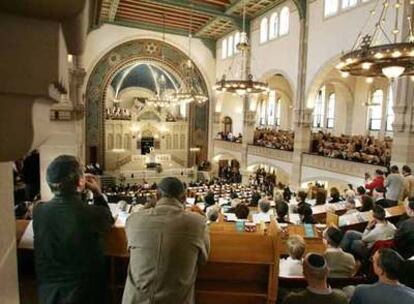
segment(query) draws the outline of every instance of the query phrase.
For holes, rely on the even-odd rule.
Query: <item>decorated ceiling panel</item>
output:
[[[242,19],[243,5],[245,5],[248,20],[266,12],[277,5],[287,0],[195,0],[191,1],[187,0],[103,0],[100,9],[100,22],[105,23],[110,23],[127,26],[182,35],[188,35],[190,28],[193,35],[199,38],[215,40],[234,30],[240,30],[242,25]],[[306,0],[293,0],[298,7],[302,17],[303,15]]]

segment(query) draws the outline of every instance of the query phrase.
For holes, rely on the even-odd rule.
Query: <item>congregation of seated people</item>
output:
[[[394,206],[395,196],[388,200],[387,194],[396,192],[395,176],[400,174],[397,167],[391,168],[391,172],[383,180],[383,188],[378,183],[371,194],[366,187],[359,186],[354,190],[351,186],[341,192],[336,188],[332,188],[320,195],[322,186],[318,185],[306,190],[300,189],[291,200],[286,200],[283,187],[274,187],[273,192],[261,190],[260,185],[245,185],[238,183],[232,183],[216,178],[206,181],[194,181],[186,185],[175,178],[168,178],[157,184],[148,183],[119,186],[101,192],[93,179],[87,179],[89,188],[96,194],[90,204],[98,204],[103,211],[106,204],[105,197],[111,193],[132,193],[135,198],[141,194],[156,193],[151,203],[140,209],[131,213],[126,222],[126,230],[132,251],[131,256],[138,254],[139,241],[133,234],[139,230],[151,229],[142,213],[160,216],[173,216],[177,211],[195,213],[201,215],[207,226],[215,225],[220,221],[231,221],[264,225],[275,218],[282,232],[286,233],[289,224],[301,224],[314,225],[318,223],[313,214],[313,208],[322,202],[329,208],[344,201],[346,211],[345,215],[360,213],[363,208],[371,210],[372,218],[366,226],[364,231],[347,230],[342,227],[321,225],[316,230],[325,247],[324,253],[306,252],[307,239],[300,235],[292,234],[282,236],[287,248],[287,257],[280,260],[279,278],[296,278],[306,281],[307,289],[296,292],[287,291],[284,296],[279,298],[282,303],[353,303],[392,303],[387,300],[378,300],[386,294],[393,294],[395,299],[402,304],[413,303],[414,297],[412,273],[406,270],[412,269],[414,252],[414,199],[411,195],[412,180],[411,169],[404,165],[402,178],[403,182],[397,199],[398,204],[405,198],[405,214],[398,223],[391,223],[386,216],[386,209]],[[341,290],[331,288],[328,281],[334,279],[347,278],[351,279],[356,276],[366,278],[365,282],[370,284],[346,287]],[[123,297],[130,302],[135,290],[135,281],[128,278]],[[57,173],[49,172],[49,182],[53,190],[57,181],[66,181],[61,170]],[[50,212],[43,207],[35,212],[35,219],[44,216],[38,212]],[[59,159],[55,166],[61,166],[61,162],[75,162],[71,159]],[[36,220],[35,234],[39,235],[42,228]],[[46,262],[42,261],[42,274],[47,276]],[[383,241],[388,241],[386,249],[377,244]],[[203,249],[202,259],[207,259],[207,250]],[[139,265],[132,265],[132,271],[139,271]],[[147,237],[142,236],[142,242],[151,242]],[[195,198],[191,203],[184,197]],[[171,227],[182,227],[171,222]],[[196,220],[189,216],[189,222]],[[105,218],[109,217],[105,209]],[[40,242],[48,242],[45,238]],[[183,202],[187,208],[182,207]]]
[[[351,136],[347,135],[335,136],[329,133],[325,133],[320,131],[312,134],[311,154],[312,153],[332,158],[348,160],[377,165],[388,166],[391,159],[391,153],[392,139],[386,138],[383,140],[377,139],[372,136],[367,136],[357,135]]]
[[[289,151],[293,151],[294,147],[294,134],[292,131],[282,130],[278,130],[266,128],[256,128],[254,135],[254,139],[253,144],[259,146],[276,149]]]

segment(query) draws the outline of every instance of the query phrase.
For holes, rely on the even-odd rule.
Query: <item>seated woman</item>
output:
[[[373,198],[371,196],[367,195],[362,195],[360,199],[361,201],[362,207],[360,209],[361,212],[364,212],[372,210],[374,205]]]
[[[340,195],[339,191],[336,187],[332,187],[330,190],[330,199],[327,201],[330,203],[336,203],[342,201]]]
[[[289,257],[280,260],[279,269],[279,277],[303,277],[303,271],[302,260],[305,250],[305,241],[301,236],[297,235],[290,235],[286,242]]]

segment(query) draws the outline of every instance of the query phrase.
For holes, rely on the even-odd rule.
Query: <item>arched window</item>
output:
[[[357,0],[342,0],[342,9],[345,9],[356,6],[357,4]]]
[[[130,150],[131,146],[131,139],[129,134],[124,134],[124,139],[123,143],[125,151],[126,150]]]
[[[108,134],[107,139],[107,149],[110,150],[114,149],[114,138],[113,134]]]
[[[289,25],[290,13],[289,8],[285,6],[281,11],[280,14],[280,20],[279,33],[280,35],[284,35],[288,33],[289,29]]]
[[[279,22],[278,13],[276,12],[272,14],[270,18],[269,31],[269,39],[273,39],[277,37],[278,35],[278,30]]]
[[[268,37],[268,20],[265,16],[261,21],[260,26],[260,43],[263,43],[267,41]]]
[[[227,41],[228,40],[224,39],[222,41],[222,59],[225,59],[227,56]]]
[[[179,139],[178,134],[173,134],[173,149],[175,150],[179,149]]]
[[[237,32],[234,37],[234,52],[235,54],[239,52],[239,50],[237,48],[238,43],[239,45],[240,39],[240,32]]]
[[[227,46],[228,55],[229,57],[233,55],[234,46],[233,43],[233,36],[229,36],[228,39],[228,48]]]
[[[266,102],[263,100],[261,104],[260,122],[260,125],[264,126],[265,124],[266,126]]]
[[[223,120],[224,128],[223,130],[224,134],[227,134],[232,132],[232,120],[229,116],[225,116]]]
[[[316,128],[323,128],[324,111],[325,105],[325,86],[323,86],[319,91],[317,96],[315,102],[313,113],[313,127]]]
[[[282,101],[279,97],[277,100],[276,107],[276,113],[275,124],[276,126],[280,126],[281,114],[281,107]]]
[[[331,93],[329,96],[327,108],[327,118],[326,116],[327,125],[326,123],[327,128],[332,128],[334,127],[335,109],[335,105],[336,97],[335,93]]]
[[[180,137],[180,149],[185,149],[185,134],[181,134]]]
[[[118,149],[122,149],[122,138],[121,134],[116,134],[115,141],[115,148]]]
[[[382,111],[383,95],[383,91],[379,89],[374,91],[374,92],[371,96],[371,100],[370,105],[368,109],[368,124],[369,130],[372,130],[377,131],[381,129]]]
[[[386,131],[392,132],[393,131],[393,127],[392,125],[394,122],[395,117],[393,109],[393,101],[394,103],[392,91],[391,87],[388,91],[387,111],[386,127]]]
[[[335,14],[338,12],[338,1],[340,0],[325,0],[325,4],[324,13],[325,17],[334,15]]]
[[[267,119],[268,125],[274,125],[275,119],[275,114],[276,98],[276,94],[275,90],[271,90],[269,93],[268,105],[267,110]]]
[[[169,134],[167,135],[166,136],[166,148],[167,150],[171,150],[172,148],[172,144],[171,135]]]

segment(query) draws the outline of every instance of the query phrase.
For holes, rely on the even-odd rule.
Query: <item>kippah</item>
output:
[[[323,256],[319,254],[313,253],[311,255],[310,253],[307,257],[308,264],[312,267],[317,269],[321,269],[326,267],[326,262]]]
[[[52,161],[49,165],[47,169],[46,175],[46,179],[48,183],[58,184],[62,182],[74,173],[79,171],[80,167],[79,163],[76,157],[69,155],[60,155]]]
[[[178,198],[179,197],[184,193],[185,189],[183,184],[178,178],[172,177],[167,177],[162,179],[158,185],[158,189],[161,194],[164,195]]]

